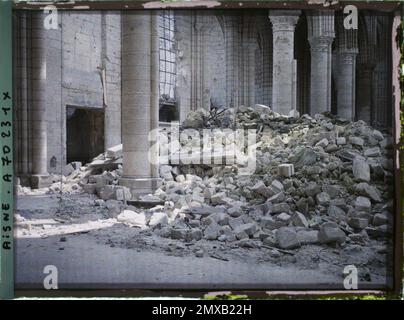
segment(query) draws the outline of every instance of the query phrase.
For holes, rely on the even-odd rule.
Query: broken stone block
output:
[[[299,212],[295,212],[295,213],[292,217],[292,221],[295,226],[299,227],[303,227],[307,228],[308,226],[308,222],[306,218],[303,214]]]
[[[363,182],[354,186],[354,190],[358,193],[362,195],[366,196],[370,198],[374,201],[377,202],[381,202],[382,200],[380,192],[377,188],[368,184],[368,183]]]
[[[276,221],[273,217],[269,216],[265,216],[261,218],[260,224],[262,228],[265,228],[271,230],[277,229],[285,225],[284,224],[284,223],[280,221]]]
[[[123,205],[123,203],[119,201],[115,200],[107,200],[105,203],[106,208],[108,209],[109,215],[111,217],[116,217],[121,213]]]
[[[364,152],[364,156],[369,157],[376,157],[381,156],[380,148],[378,147],[374,147],[372,148],[366,149]]]
[[[378,130],[373,130],[372,133],[372,137],[378,141],[382,141],[384,139],[384,135]]]
[[[162,212],[154,212],[150,219],[149,224],[150,227],[161,226],[168,224],[168,217],[166,213]]]
[[[325,192],[320,192],[320,193],[316,195],[316,200],[317,204],[324,206],[328,205],[330,202],[330,196]]]
[[[79,161],[76,161],[69,163],[73,166],[74,170],[80,170],[82,166],[82,163]]]
[[[205,199],[203,195],[197,193],[193,193],[192,196],[192,201],[194,201],[200,203],[204,203]]]
[[[208,225],[212,223],[216,223],[220,225],[227,225],[229,222],[230,218],[226,213],[222,212],[217,212],[219,213],[213,213],[207,217],[202,220],[209,220],[209,222],[203,224]]]
[[[160,175],[160,177],[167,181],[171,181],[174,180],[172,173],[172,166],[168,165],[161,165],[159,169]]]
[[[68,176],[69,175],[75,170],[72,164],[70,163],[68,164],[67,165],[63,167],[62,173],[64,176]]]
[[[317,162],[317,155],[315,151],[311,149],[308,148],[304,148],[297,153],[294,158],[296,161],[295,163],[296,167],[299,167],[312,165]]]
[[[353,161],[352,171],[355,178],[360,181],[369,182],[370,180],[370,168],[368,163],[364,160],[357,158],[356,157]]]
[[[204,238],[208,240],[215,240],[218,238],[220,230],[220,226],[217,223],[213,222],[215,223],[211,223],[204,231]]]
[[[335,198],[339,196],[342,192],[343,188],[341,186],[335,185],[330,185],[326,184],[328,185],[323,185],[323,191],[329,194],[330,198]]]
[[[307,199],[302,197],[296,202],[296,206],[299,211],[305,214],[307,214],[309,209],[308,205],[308,201]]]
[[[202,231],[198,228],[193,228],[188,232],[187,237],[187,239],[190,241],[197,241],[202,239],[203,235]]]
[[[249,237],[245,231],[243,230],[236,229],[234,232],[235,232],[235,236],[237,240],[239,240],[248,239]]]
[[[387,212],[379,214],[379,213],[374,215],[372,220],[372,224],[375,226],[379,226],[388,224],[389,220],[389,217]]]
[[[366,197],[360,196],[356,198],[355,201],[354,206],[355,204],[355,209],[358,211],[370,212],[371,210],[371,201]]]
[[[139,200],[143,202],[152,203],[157,205],[158,204],[162,203],[162,201],[159,197],[149,194],[147,195],[143,195],[139,197]]]
[[[117,187],[116,190],[116,195],[115,193],[116,200],[123,201],[130,200],[132,196],[129,188],[125,187]]]
[[[314,145],[317,146],[324,148],[327,146],[328,146],[329,142],[327,138],[325,138],[321,140]]]
[[[289,223],[291,219],[291,216],[288,214],[284,212],[276,216],[276,220],[280,221],[285,224],[285,225]]]
[[[348,220],[348,225],[355,229],[360,230],[361,230],[367,227],[368,225],[368,219],[363,218],[353,217]]]
[[[299,242],[303,245],[308,244],[315,244],[319,242],[318,235],[319,232],[316,230],[303,230],[297,232],[297,238]]]
[[[86,184],[82,185],[82,187],[84,191],[85,192],[89,194],[96,194],[96,184]]]
[[[268,114],[272,111],[271,110],[268,106],[260,104],[255,104],[253,108],[258,114]]]
[[[264,245],[271,246],[271,247],[276,246],[278,245],[276,237],[275,237],[271,234],[269,235],[266,236],[268,237],[265,237],[262,241]]]
[[[346,138],[344,137],[338,137],[336,140],[336,144],[339,145],[345,145],[346,143]]]
[[[312,197],[316,196],[317,194],[321,192],[321,188],[319,184],[315,183],[311,183],[307,185],[304,190],[307,196]]]
[[[292,163],[283,163],[285,164],[280,164],[278,167],[278,174],[283,177],[290,177],[294,175],[295,173],[295,168]]]
[[[117,220],[121,222],[130,226],[139,227],[145,227],[146,225],[146,218],[144,214],[145,213],[139,213],[129,210],[125,210],[117,216]]]
[[[267,202],[273,203],[277,203],[285,201],[285,196],[284,192],[280,192],[267,199]]]
[[[297,248],[301,246],[301,244],[298,239],[297,234],[294,228],[290,227],[281,227],[276,233],[277,241],[279,245],[280,248],[285,249],[292,249]]]
[[[175,179],[177,182],[181,183],[185,181],[185,176],[181,174],[182,175],[177,175]]]
[[[364,144],[364,140],[362,138],[358,137],[355,137],[353,136],[349,138],[349,142],[353,145],[359,146],[363,146]]]
[[[211,196],[210,200],[212,204],[213,205],[217,205],[226,204],[225,197],[226,199],[226,193],[224,192],[220,192]]]
[[[340,150],[337,155],[343,160],[348,161],[352,161],[356,158],[363,159],[363,158],[358,151],[350,149],[345,149]]]
[[[238,217],[242,215],[243,213],[242,206],[241,208],[241,203],[233,203],[231,207],[227,209],[227,213],[232,217]]]
[[[258,181],[251,189],[251,190],[265,197],[269,196],[269,192],[268,189],[265,184],[261,181]]]
[[[274,180],[269,187],[270,191],[270,193],[274,195],[274,194],[278,194],[283,191],[284,191],[284,187],[282,183],[277,180]]]
[[[117,159],[121,157],[122,157],[122,144],[118,144],[120,145],[117,145],[107,149],[106,152],[106,157],[112,159]]]
[[[184,228],[172,228],[170,233],[170,237],[177,240],[186,239],[188,230]]]
[[[346,214],[344,210],[339,207],[335,205],[331,205],[328,207],[327,214],[328,216],[332,217],[338,221],[344,221],[346,217]]]
[[[116,199],[116,186],[112,185],[107,185],[105,186],[99,190],[98,194],[101,199],[106,200]]]
[[[346,238],[346,236],[344,232],[340,229],[336,223],[332,222],[326,222],[321,225],[319,230],[318,237],[319,241],[326,244],[331,243],[340,243],[345,242]]]
[[[288,204],[284,202],[283,203],[279,203],[273,204],[272,208],[271,213],[275,214],[285,212],[289,212],[290,208],[289,204]]]
[[[257,230],[257,225],[254,223],[246,223],[248,224],[243,224],[239,226],[235,229],[235,232],[236,234],[240,232],[245,232],[247,235],[252,237],[253,235]]]
[[[380,225],[382,226],[372,227],[368,227],[364,229],[369,236],[369,237],[378,239],[379,238],[384,238],[388,237],[391,233],[391,227],[390,229],[388,225]]]

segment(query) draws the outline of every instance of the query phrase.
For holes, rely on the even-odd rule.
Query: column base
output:
[[[152,193],[161,185],[162,179],[160,178],[154,178],[148,177],[144,178],[140,178],[122,177],[119,181],[119,185],[124,186],[130,189],[132,195],[132,199],[130,200],[138,200],[140,196]]]
[[[31,188],[33,189],[37,189],[41,188],[48,187],[52,184],[52,180],[51,180],[49,175],[45,174],[47,175],[30,175],[29,178],[29,183]]]

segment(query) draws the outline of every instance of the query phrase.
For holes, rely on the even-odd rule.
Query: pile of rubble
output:
[[[393,206],[393,179],[392,140],[391,136],[369,126],[363,121],[349,122],[331,115],[301,116],[296,115],[284,116],[276,113],[266,106],[258,105],[252,108],[242,107],[230,109],[213,115],[203,110],[192,112],[184,123],[184,128],[202,129],[215,127],[255,129],[258,134],[256,152],[256,171],[250,175],[240,175],[238,165],[163,165],[159,168],[163,183],[154,193],[140,199],[161,204],[149,209],[135,207],[126,203],[131,197],[130,190],[117,184],[122,172],[122,146],[113,147],[87,165],[71,164],[66,168],[63,187],[70,192],[84,192],[99,195],[95,205],[107,207],[111,216],[126,224],[144,229],[163,237],[193,242],[203,239],[235,243],[243,247],[257,247],[262,246],[284,250],[294,249],[307,244],[344,245],[348,243],[365,244],[371,239],[385,239],[391,232],[389,225],[392,218]],[[60,183],[55,183],[48,192],[59,192]]]

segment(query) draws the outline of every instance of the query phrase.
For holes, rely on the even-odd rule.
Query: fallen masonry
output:
[[[161,186],[152,194],[142,196],[138,199],[150,204],[149,209],[130,205],[134,197],[129,189],[119,185],[118,181],[122,174],[122,144],[111,148],[88,164],[72,163],[65,167],[63,177],[54,177],[54,184],[48,188],[47,193],[88,193],[98,195],[93,205],[106,208],[110,217],[128,226],[152,232],[160,237],[194,243],[212,241],[245,248],[258,248],[262,245],[281,250],[296,250],[307,245],[331,246],[364,245],[372,240],[383,241],[389,233],[393,204],[393,180],[392,140],[390,134],[372,128],[363,121],[349,122],[331,115],[301,116],[284,116],[273,112],[267,106],[257,105],[253,107],[241,107],[224,110],[213,124],[205,111],[192,112],[180,132],[186,132],[187,128],[201,132],[205,129],[231,129],[222,132],[222,140],[214,140],[223,149],[231,143],[233,130],[243,128],[254,129],[257,135],[255,171],[248,175],[240,173],[244,166],[236,163],[210,164],[165,164],[160,166]],[[191,138],[180,142],[181,146],[186,148],[195,145]],[[169,128],[161,128],[161,134],[170,137]],[[197,249],[194,254],[201,258],[204,254],[203,249]],[[20,194],[30,192],[25,188],[19,187]]]

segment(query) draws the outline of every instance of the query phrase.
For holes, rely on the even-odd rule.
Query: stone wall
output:
[[[16,69],[17,91],[16,130],[16,145],[22,145],[16,149],[17,171],[23,173],[31,173],[33,142],[28,133],[32,130],[29,119],[35,117],[29,109],[36,90],[35,83],[36,77],[31,62],[37,57],[31,54],[32,40],[43,49],[44,55],[41,62],[44,66],[46,79],[44,99],[46,112],[47,166],[48,172],[59,173],[66,162],[66,106],[74,106],[83,108],[105,108],[105,148],[121,143],[121,36],[120,13],[82,12],[58,12],[58,29],[42,30],[40,37],[32,26],[33,16],[37,16],[41,19],[38,12],[16,13],[14,21],[16,35],[15,50],[20,53],[14,56]]]

